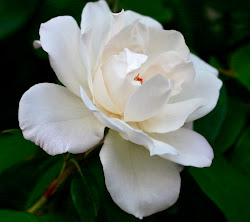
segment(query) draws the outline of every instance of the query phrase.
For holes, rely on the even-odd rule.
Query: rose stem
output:
[[[66,168],[67,163],[69,159],[70,154],[69,152],[65,158],[64,157],[64,162],[61,170],[58,177],[50,184],[40,199],[31,207],[26,211],[33,214],[43,206],[48,200],[57,190],[62,183],[68,178],[78,165],[76,164],[76,160],[72,159],[70,159],[72,163]],[[83,154],[85,155],[80,154],[76,156],[76,159],[81,160],[81,157],[84,157],[84,160],[90,152],[87,152]],[[91,151],[104,143],[104,137],[97,145],[90,149]],[[86,161],[82,163],[85,164],[83,163],[88,162]]]

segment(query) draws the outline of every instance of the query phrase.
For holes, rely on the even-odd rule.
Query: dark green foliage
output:
[[[16,164],[20,161],[24,159],[28,160],[33,158],[35,153],[39,148],[33,143],[24,139],[22,135],[21,130],[10,130],[8,131],[2,132],[0,135],[0,148],[1,146],[0,153],[0,173],[10,167]]]
[[[215,157],[211,167],[202,169],[188,167],[181,173],[182,183],[180,196],[176,204],[167,210],[145,218],[141,221],[151,222],[164,221],[185,221],[202,222],[211,221],[248,222],[250,218],[250,145],[249,111],[250,85],[250,38],[249,34],[250,6],[249,1],[245,0],[230,1],[220,0],[154,0],[123,0],[118,3],[118,12],[122,8],[136,11],[142,14],[150,16],[162,23],[165,29],[174,29],[179,31],[184,35],[186,42],[190,49],[203,59],[220,70],[220,77],[223,81],[223,86],[217,106],[210,114],[195,122],[195,130],[204,136],[214,148]],[[24,139],[20,130],[7,130],[18,127],[18,103],[23,93],[32,85],[43,82],[53,82],[58,84],[58,80],[50,66],[47,54],[42,49],[34,50],[31,42],[39,38],[39,30],[40,24],[54,17],[62,15],[71,15],[80,23],[82,9],[87,1],[81,0],[0,0],[1,89],[0,97],[1,103],[0,130],[6,130],[0,134],[0,221],[7,222],[47,222],[51,221],[68,222],[117,222],[132,222],[140,220],[122,211],[113,201],[106,188],[98,149],[89,155],[88,159],[84,164],[80,163],[80,171],[74,170],[73,174],[35,215],[24,212],[29,208],[40,198],[51,183],[60,173],[64,159],[64,155],[60,155],[51,157],[34,144]],[[115,0],[108,0],[111,4]]]
[[[214,146],[214,152],[217,154],[221,154],[227,151],[235,142],[242,131],[245,125],[247,119],[247,115],[246,108],[241,102],[229,99],[228,104],[227,113],[225,117],[225,119],[221,127],[221,129],[215,141]]]
[[[37,218],[33,215],[25,212],[16,211],[12,210],[0,210],[0,221],[9,222],[16,222],[14,221],[23,222],[38,222]]]
[[[199,169],[197,168],[190,168],[189,172],[190,172],[201,188],[217,205],[223,212],[228,220],[230,222],[238,221],[245,222],[249,221],[250,216],[249,207],[250,185],[250,178],[242,174],[229,163],[222,157],[217,156],[214,160],[212,166],[208,168]]]
[[[231,155],[232,162],[236,168],[237,168],[243,173],[249,176],[250,178],[250,157],[249,153],[250,135],[250,127],[248,126],[241,134],[239,138]]]
[[[220,91],[220,96],[216,106],[211,112],[204,117],[194,122],[194,130],[199,133],[203,135],[208,141],[211,145],[213,145],[215,140],[219,133],[227,113],[227,100],[228,100],[225,86],[222,86],[221,90]]]
[[[249,91],[250,89],[250,64],[249,60],[250,50],[250,44],[247,45],[238,49],[234,52],[232,54],[230,57],[230,67],[234,72],[235,70],[237,80],[239,80]]]
[[[60,158],[57,162],[53,163],[50,167],[41,174],[36,182],[36,183],[29,195],[28,195],[29,197],[26,204],[26,209],[28,209],[41,197],[53,180],[57,178],[61,170],[63,163],[63,158]]]

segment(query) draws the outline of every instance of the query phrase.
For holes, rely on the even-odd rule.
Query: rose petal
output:
[[[103,166],[106,186],[111,195],[112,198],[116,204],[126,212],[132,214],[141,219],[144,217],[166,209],[174,204],[179,196],[180,186],[180,178],[179,173],[175,164],[156,156],[151,157],[145,148],[125,140],[120,137],[118,133],[110,130],[106,138],[100,154],[101,161]]]
[[[107,88],[106,88],[101,69],[99,69],[96,73],[93,84],[94,88],[94,101],[96,102],[108,111],[113,113],[120,114],[120,112],[117,105],[114,104],[107,91]]]
[[[174,86],[174,82],[170,80],[159,74],[157,74],[147,81],[140,86],[132,95],[128,101],[124,113],[124,120],[127,122],[133,122],[133,121],[137,122],[145,120],[157,114],[163,107],[167,102],[170,96],[172,90]]]
[[[194,67],[197,73],[198,72],[203,71],[216,75],[214,76],[218,76],[218,70],[213,67],[201,59],[197,56],[191,53],[190,54],[190,59],[193,63]]]
[[[180,32],[173,30],[161,30],[153,28],[150,28],[150,32],[149,30],[150,35],[147,49],[145,54],[149,56],[152,59],[156,58],[159,55],[168,51],[173,51],[177,53],[181,58],[185,60],[189,59],[190,52],[189,49],[186,44],[183,36]]]
[[[86,107],[80,98],[71,93],[67,88],[58,85],[46,83],[36,85],[31,88],[22,96],[19,107],[19,124],[25,138],[32,141],[43,148],[48,154],[53,155],[59,154],[67,152],[74,153],[81,153],[86,151],[98,143],[103,137],[104,131],[104,127]]]
[[[130,126],[121,120],[116,118],[111,118],[107,117],[104,113],[100,112],[97,108],[91,101],[87,95],[84,91],[82,87],[81,90],[80,88],[81,92],[82,99],[89,110],[91,110],[98,119],[102,123],[109,128],[114,130],[120,133],[120,134],[124,139],[132,141],[134,143],[145,146],[146,148],[150,150],[151,155],[153,155],[156,153],[160,153],[162,154],[169,153],[173,155],[177,155],[178,153],[175,148],[165,143],[151,138],[146,134],[145,133]]]
[[[151,78],[155,75],[159,73],[163,75],[167,78],[175,81],[175,86],[173,90],[172,95],[176,95],[180,92],[182,88],[181,87],[184,82],[189,82],[194,80],[196,74],[195,70],[191,61],[185,60],[177,53],[173,51],[167,51],[155,58],[150,64],[146,63],[138,72],[142,73],[142,78],[146,81]]]
[[[166,143],[170,145],[178,150],[179,154],[174,156],[173,155],[163,154],[164,155],[158,154],[162,157],[182,165],[188,166],[203,167],[207,167],[211,165],[212,160],[214,156],[212,148],[203,136],[189,129],[183,127],[178,130],[164,134],[150,134],[153,138],[161,141]]]
[[[83,10],[81,20],[81,33],[83,34],[82,38],[81,47],[83,47],[82,52],[84,59],[88,64],[84,64],[90,67],[90,71],[93,72],[96,66],[97,61],[99,57],[100,52],[104,45],[107,37],[110,30],[111,18],[111,12],[106,2],[107,1],[100,1],[96,2],[90,2],[86,4]]]
[[[192,113],[198,108],[202,106],[204,103],[203,99],[197,98],[195,99],[188,100],[181,102],[169,104],[166,104],[160,112],[156,115],[152,117],[151,118],[139,123],[139,126],[145,131],[150,132],[161,133],[165,133],[176,130],[183,126],[188,116]]]
[[[203,106],[195,111],[190,115],[188,117],[186,121],[187,122],[189,122],[195,120],[204,116],[211,111],[215,107],[218,100],[219,94],[220,89],[222,85],[222,81],[219,79],[213,74],[202,70],[203,71],[198,71],[194,81],[188,83],[184,83],[182,86],[182,91],[178,94],[177,95],[170,98],[169,103],[175,103],[192,99],[197,98],[202,98],[204,102]]]
[[[79,96],[79,83],[83,86],[86,92],[90,95],[89,87],[88,86],[87,75],[85,67],[80,55],[80,30],[76,22],[72,17],[68,16],[60,16],[52,19],[45,23],[41,24],[40,31],[40,42],[43,49],[49,54],[50,60],[51,65],[55,72],[59,80],[70,90],[75,94]]]
[[[124,11],[117,13],[111,13],[110,9],[105,1],[100,1],[96,2],[91,2],[87,3],[82,12],[81,29],[82,36],[81,39],[81,55],[86,65],[89,77],[89,84],[92,92],[92,84],[91,80],[94,76],[97,67],[100,62],[102,52],[106,42],[114,35],[120,31],[123,26],[124,21],[123,16],[124,18]]]
[[[88,28],[94,27],[96,32],[102,33],[104,29],[108,29],[109,27],[110,19],[109,17],[111,12],[107,3],[105,2],[107,1],[99,1],[95,2],[88,2],[85,6],[82,13],[81,18],[81,30],[83,34]],[[101,38],[101,36],[97,36],[97,38]]]

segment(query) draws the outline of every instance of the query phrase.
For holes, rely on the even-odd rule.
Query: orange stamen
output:
[[[139,77],[139,73],[134,79],[135,81],[139,81],[142,85],[143,83],[143,79]]]

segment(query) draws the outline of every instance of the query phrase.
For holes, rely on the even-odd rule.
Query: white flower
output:
[[[73,18],[69,16],[56,17],[41,25],[40,32],[40,41],[36,41],[36,46],[40,45],[49,55],[51,65],[59,79],[66,87],[48,83],[38,84],[30,88],[23,96],[20,102],[19,113],[19,122],[25,138],[34,142],[51,155],[61,154],[66,152],[75,153],[83,153],[98,143],[103,138],[105,126],[111,129],[105,139],[100,155],[104,171],[107,188],[116,204],[125,211],[139,218],[164,210],[174,204],[178,197],[180,189],[180,178],[179,171],[185,166],[205,167],[210,165],[213,158],[213,151],[205,138],[191,130],[192,121],[204,116],[215,107],[222,83],[217,77],[218,71],[190,53],[182,35],[178,32],[173,30],[164,30],[160,24],[151,18],[129,11],[123,11],[117,14],[111,12],[105,1],[87,3],[82,12],[81,30]]]

